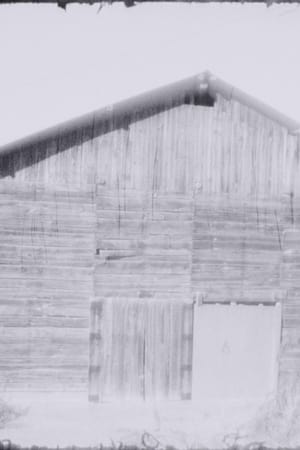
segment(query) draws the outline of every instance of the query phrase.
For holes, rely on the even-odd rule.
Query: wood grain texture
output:
[[[192,283],[194,292],[199,293],[210,301],[253,301],[257,302],[275,301],[277,292],[281,291],[282,226],[280,222],[281,214],[281,202],[247,201],[232,197],[208,198],[198,195],[196,201],[193,241],[193,258]]]
[[[192,339],[185,339],[191,336],[191,329],[192,306],[172,300],[164,301],[129,299],[123,300],[116,299],[94,302],[92,309],[91,350],[93,354],[90,367],[90,399],[105,401],[115,399],[165,399],[174,400],[191,398],[191,347]],[[188,334],[184,333],[184,327],[188,329]],[[101,322],[96,317],[100,315],[101,310]]]
[[[130,298],[162,298],[173,295],[186,301],[190,300],[190,273],[192,238],[192,220],[193,208],[192,197],[185,195],[158,195],[154,197],[146,191],[121,190],[116,193],[98,187],[97,194],[97,229],[96,238],[97,246],[95,268],[95,297],[117,296],[121,295]]]
[[[58,137],[51,142],[47,148],[35,148],[6,157],[1,167],[1,178],[7,180],[13,177],[14,181],[51,186],[63,185],[70,189],[84,189],[97,183],[110,190],[127,189],[145,190],[152,192],[190,193],[195,189],[204,194],[238,194],[249,197],[259,198],[279,196],[291,192],[295,194],[300,193],[299,168],[299,138],[295,135],[290,135],[288,130],[248,107],[234,100],[226,100],[219,95],[214,107],[183,105],[161,112],[153,110],[147,118],[140,116],[133,117],[131,123],[127,120],[116,129],[107,130],[98,136],[91,135],[88,140],[82,139],[76,146],[71,139],[62,146]]]
[[[214,107],[184,105],[161,112],[154,111],[146,117],[137,117],[115,129],[110,127],[101,135],[82,139],[82,143],[64,142],[63,149],[58,135],[47,148],[35,148],[6,157],[1,164],[0,204],[0,379],[3,389],[66,389],[87,390],[90,376],[90,397],[109,398],[118,395],[188,398],[190,390],[192,316],[183,309],[194,300],[212,302],[283,303],[283,339],[280,368],[282,374],[300,372],[300,282],[300,177],[299,138],[272,121],[235,101],[218,97]],[[91,308],[91,304],[103,307],[101,315],[97,316],[97,306]],[[158,362],[166,357],[167,362],[159,368]],[[129,358],[131,364],[125,371],[124,364]]]
[[[184,313],[186,302],[191,304],[190,287],[193,206],[191,197],[184,195],[152,195],[147,191],[126,190],[112,191],[97,187],[97,244],[95,274],[95,294],[99,310],[103,308],[103,319],[96,329],[92,331],[92,335],[101,335],[101,348],[95,351],[98,342],[90,344],[97,355],[94,359],[102,355],[99,368],[94,370],[99,374],[100,381],[91,382],[98,386],[98,394],[101,400],[121,397],[132,398],[161,398],[178,399],[191,394],[191,383],[189,375],[183,374],[183,366],[191,353],[191,339],[182,344],[186,334],[191,334],[192,324],[190,316],[186,317]],[[183,330],[186,320],[190,320],[187,326],[188,331]],[[93,315],[97,317],[97,306]]]
[[[92,193],[40,190],[19,185],[12,188],[1,183],[0,192],[0,220],[1,224],[0,243],[0,346],[1,386],[7,390],[31,389],[36,390],[75,390],[87,388],[89,301],[93,291],[93,257],[95,220]]]

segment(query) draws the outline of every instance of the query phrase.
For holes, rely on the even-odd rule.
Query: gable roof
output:
[[[49,142],[58,140],[62,146],[64,141],[76,140],[80,134],[82,141],[94,138],[100,130],[102,132],[124,126],[126,120],[130,121],[139,115],[149,116],[160,111],[184,104],[189,104],[213,106],[218,94],[228,100],[233,99],[251,108],[286,128],[292,134],[298,134],[300,130],[300,123],[290,118],[271,107],[216,77],[209,72],[205,72],[191,77],[144,93],[65,122],[0,147],[0,157],[8,154],[42,146]]]

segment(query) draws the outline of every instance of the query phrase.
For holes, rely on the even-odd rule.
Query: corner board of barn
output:
[[[300,154],[298,125],[209,74],[204,74],[132,99],[56,127],[0,149],[0,362],[0,389],[4,392],[16,391],[83,392],[90,401],[105,402],[118,399],[169,400],[263,399],[275,394],[291,379],[300,378]]]

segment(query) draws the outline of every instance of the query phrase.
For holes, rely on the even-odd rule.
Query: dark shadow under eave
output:
[[[22,146],[18,145],[8,153],[0,154],[0,179],[8,176],[14,177],[17,172],[27,167],[30,167],[56,154],[60,153],[98,137],[114,131],[118,129],[128,129],[130,124],[140,121],[182,105],[193,105],[198,106],[213,107],[215,103],[215,99],[206,92],[201,93],[183,93],[181,96],[169,103],[162,104],[150,108],[134,111],[116,113],[112,113],[108,116],[97,118],[96,115],[88,121],[80,126],[68,127],[62,129],[56,134],[49,132],[36,137]]]

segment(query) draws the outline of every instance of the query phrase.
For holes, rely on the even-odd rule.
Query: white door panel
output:
[[[255,398],[261,399],[271,394],[276,389],[278,352],[280,343],[281,323],[281,305],[277,304],[273,306],[207,304],[195,307],[194,318],[193,367],[193,399],[200,400],[205,398],[218,399],[226,398],[230,399]]]

